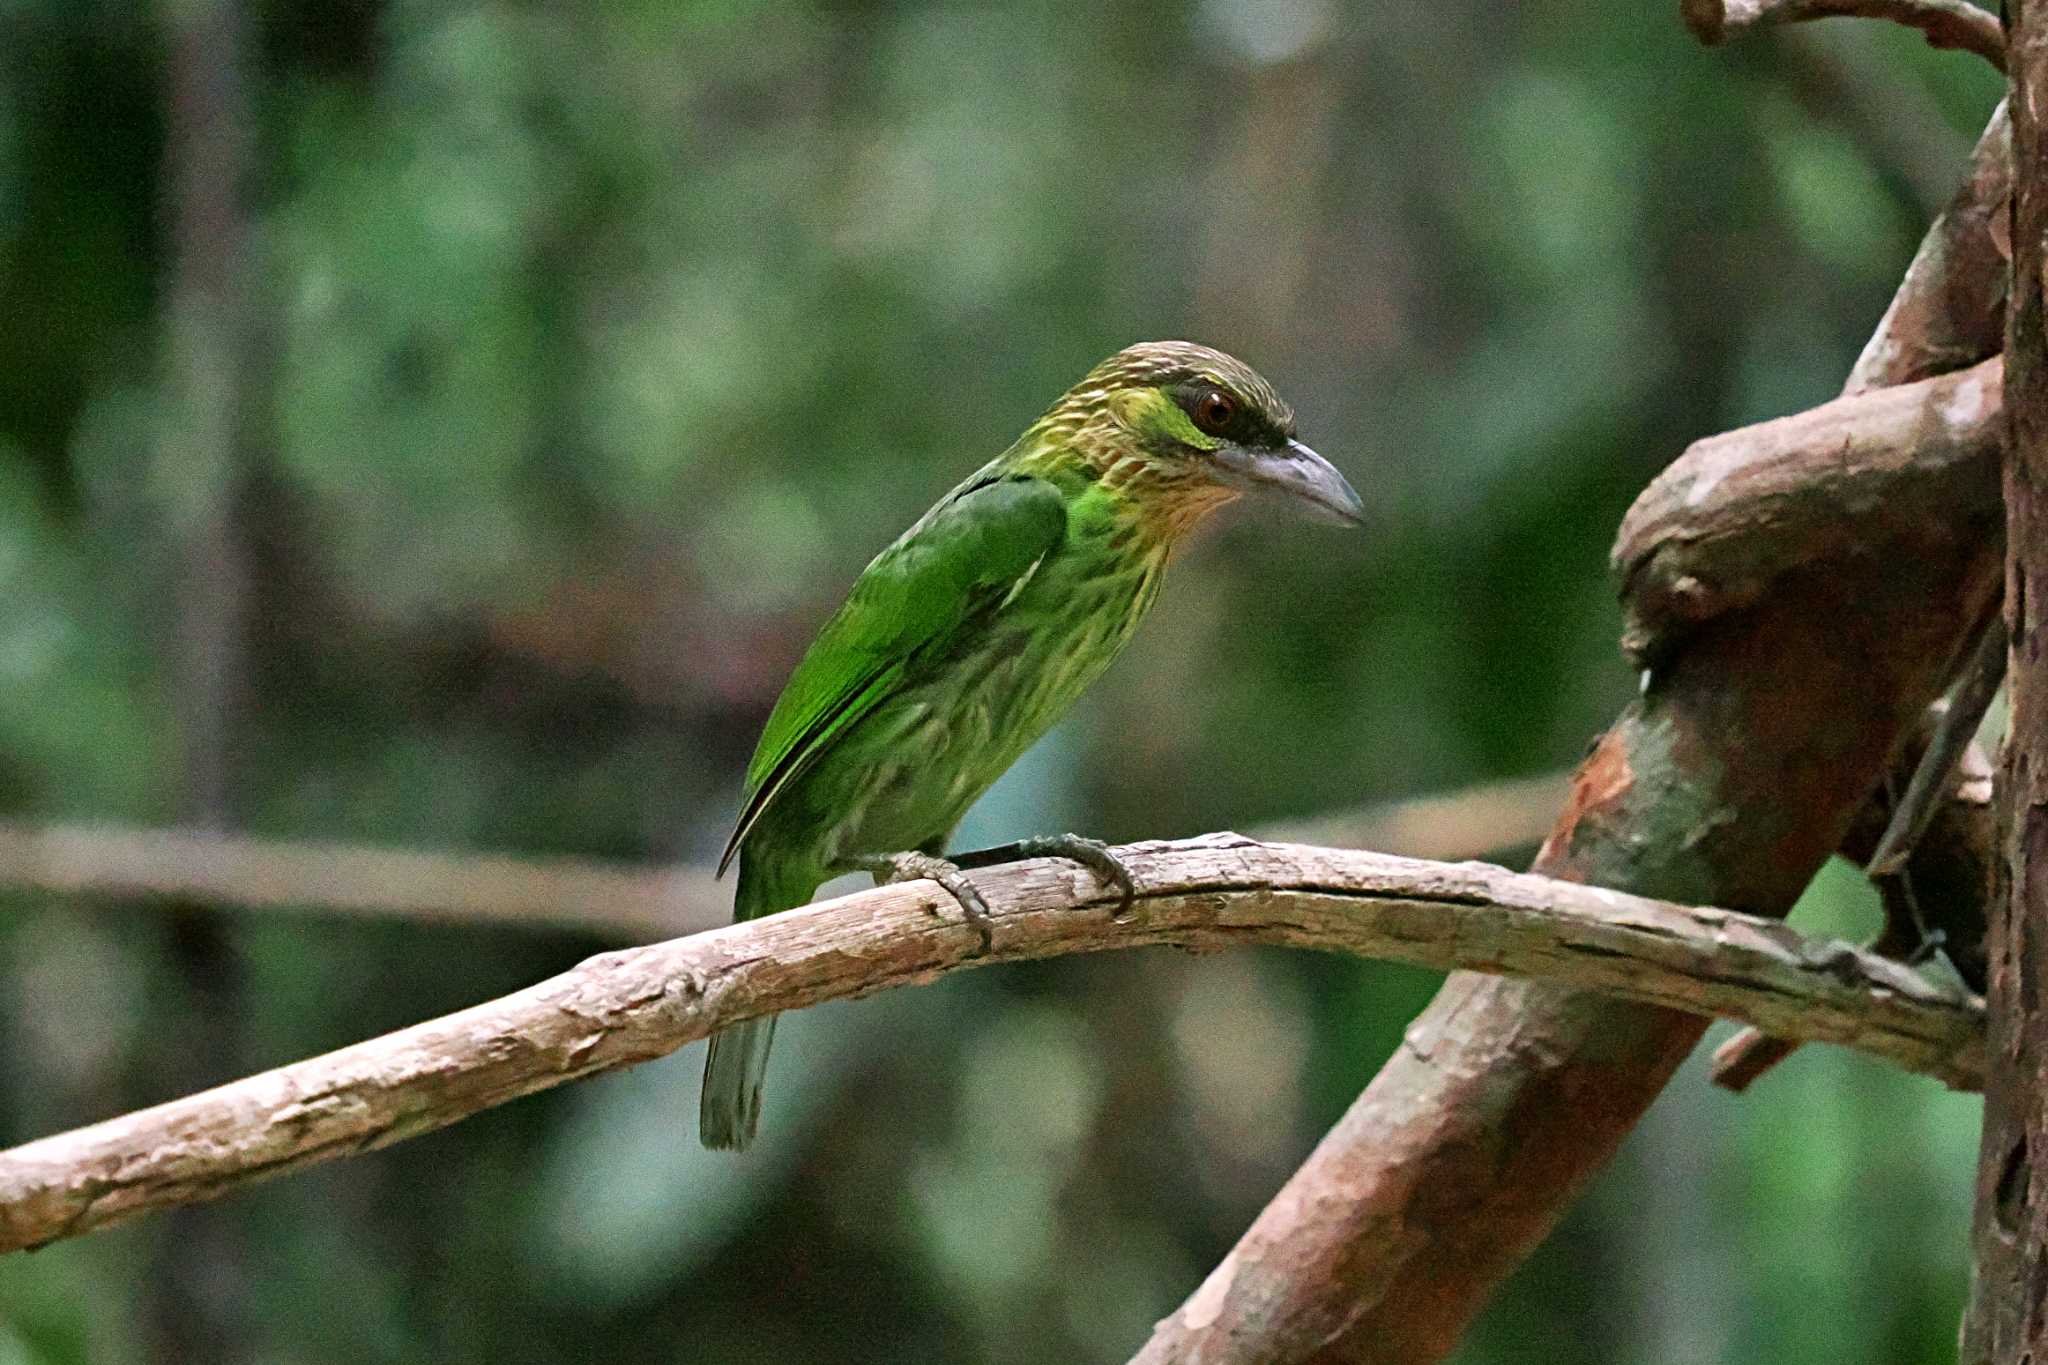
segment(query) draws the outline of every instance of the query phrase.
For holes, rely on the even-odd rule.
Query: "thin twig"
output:
[[[1044,859],[974,874],[994,908],[995,947],[988,955],[931,882],[887,887],[691,937],[603,955],[514,995],[277,1070],[0,1153],[0,1251],[32,1247],[152,1210],[211,1198],[276,1174],[416,1136],[527,1093],[664,1054],[738,1020],[933,979],[964,967],[1155,943],[1209,950],[1255,942],[1325,949],[1433,966],[1530,973],[1681,1010],[1727,1014],[1791,1036],[1839,1042],[1967,1088],[1983,1070],[1979,1003],[1846,945],[1815,943],[1774,922],[1711,909],[1692,909],[1476,864],[1444,864],[1218,835],[1122,848],[1142,895],[1133,915],[1112,919],[1105,889],[1072,863]]]
[[[1974,51],[2002,72],[2006,62],[2005,34],[1996,15],[1964,0],[1681,0],[1681,13],[1689,29],[1704,45],[1717,46],[1762,27],[1839,17],[1863,17],[1892,21],[1921,31],[1931,47]]]

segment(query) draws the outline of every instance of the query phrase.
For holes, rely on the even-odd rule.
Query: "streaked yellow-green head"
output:
[[[1102,362],[1061,399],[1036,430],[1093,466],[1101,482],[1157,509],[1176,532],[1185,530],[1207,512],[1245,491],[1280,492],[1323,514],[1350,521],[1361,520],[1363,504],[1339,471],[1297,439],[1294,413],[1263,377],[1239,360],[1213,349],[1180,340],[1133,345]]]

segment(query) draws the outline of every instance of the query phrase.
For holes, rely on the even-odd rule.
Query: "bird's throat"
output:
[[[1112,464],[1100,475],[1099,484],[1146,533],[1163,542],[1170,550],[1192,534],[1212,513],[1238,498],[1239,492],[1187,469],[1138,456],[1128,456]]]

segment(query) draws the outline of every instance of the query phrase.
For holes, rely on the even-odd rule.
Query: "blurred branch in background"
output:
[[[1933,47],[1965,50],[1979,54],[2001,71],[2005,69],[2006,48],[2004,32],[1997,15],[1964,0],[1681,0],[1681,12],[1687,25],[1702,43],[1714,47],[1740,37],[1757,28],[1837,17],[1866,17],[1889,20],[1921,31]]]
[[[254,247],[255,132],[247,68],[253,45],[241,0],[167,0],[156,7],[168,43],[163,229],[169,241],[170,277],[161,357],[167,406],[149,490],[164,509],[171,566],[160,642],[178,746],[175,806],[178,820],[197,829],[224,830],[236,823],[251,664],[249,641],[253,580],[243,492],[256,458],[255,431],[269,396],[269,357],[261,341],[258,284],[264,278]],[[255,1264],[246,1230],[211,1214],[191,1215],[156,1260],[150,1313],[157,1352],[171,1358],[221,1358],[249,1331],[251,1296],[219,1287],[248,1284]],[[242,966],[221,922],[187,903],[172,918],[171,945],[179,984],[197,1003],[192,1024],[154,1062],[153,1069],[182,1090],[240,1070]]]
[[[441,920],[574,928],[624,941],[678,935],[715,927],[730,919],[730,891],[717,886],[710,868],[692,865],[643,869],[579,860],[439,853],[363,845],[272,840],[199,831],[126,829],[108,826],[33,826],[0,824],[0,885],[64,893],[186,899],[216,906],[344,911]]]
[[[1675,900],[1785,913],[1841,840],[1909,729],[1947,685],[1969,629],[1996,599],[2003,561],[1998,473],[2003,421],[1998,366],[1902,385],[1932,363],[1993,357],[2003,337],[1999,294],[1984,283],[2003,268],[1990,223],[2011,182],[1980,164],[1925,242],[1841,398],[1816,410],[1697,442],[1636,501],[1614,555],[1625,584],[1625,646],[1643,667],[1642,692],[1588,756],[1535,871]],[[1369,1358],[1387,1363],[1441,1360],[1501,1280],[1542,1240],[1631,1129],[1705,1030],[1701,1020],[1541,982],[1454,974],[1362,1096],[1182,1308],[1162,1322],[1137,1360]]]
[[[185,899],[216,906],[344,911],[443,920],[577,929],[626,942],[676,936],[724,925],[731,916],[731,894],[705,865],[637,868],[583,860],[440,853],[352,844],[270,840],[216,832],[0,822],[0,886],[73,894]],[[1501,853],[1539,843],[1569,788],[1567,773],[1476,786],[1460,792],[1389,802],[1259,829],[1260,838],[1377,850],[1448,862]]]
[[[1790,1036],[1840,1042],[1964,1088],[1977,1084],[1983,1067],[1980,1001],[1947,993],[1908,969],[1843,944],[1819,944],[1773,922],[1713,909],[1693,909],[1476,864],[1451,865],[1219,835],[1121,848],[1139,884],[1140,903],[1122,920],[1103,913],[1104,892],[1087,873],[1059,859],[1004,865],[976,875],[995,912],[996,948],[987,954],[932,883],[889,886],[688,938],[602,955],[516,994],[313,1059],[0,1154],[0,1250],[34,1247],[145,1212],[212,1198],[257,1180],[413,1137],[536,1090],[660,1056],[741,1019],[931,980],[956,969],[1122,947],[1173,944],[1199,952],[1263,942],[1435,966],[1526,973],[1672,1008],[1730,1015]]]
[[[1459,791],[1383,803],[1253,829],[1258,837],[1291,842],[1377,850],[1402,856],[1448,861],[1490,857],[1540,844],[1570,790],[1570,773],[1558,772],[1470,787]]]
[[[177,713],[182,774],[178,803],[181,820],[217,829],[229,823],[234,719],[248,672],[246,637],[250,587],[249,555],[237,512],[264,369],[255,305],[249,217],[242,199],[252,171],[252,138],[242,73],[243,15],[234,0],[165,5],[171,40],[165,216],[174,252],[163,354],[171,406],[152,473],[153,491],[166,509],[177,561],[165,641]]]

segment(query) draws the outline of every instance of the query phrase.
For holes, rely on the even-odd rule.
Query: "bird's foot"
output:
[[[1902,867],[1895,871],[1874,876],[1881,892],[1886,919],[1885,928],[1874,948],[1882,954],[1903,962],[1910,967],[1921,967],[1945,951],[1948,936],[1944,929],[1930,924],[1918,903],[1910,872]]]
[[[1105,842],[1071,833],[1033,838],[954,855],[953,862],[961,868],[979,868],[1036,857],[1060,857],[1077,863],[1088,869],[1105,885],[1117,887],[1119,898],[1112,917],[1121,918],[1131,910],[1137,894],[1135,880],[1129,868]]]
[[[935,882],[955,900],[968,924],[979,936],[984,954],[993,947],[990,909],[985,899],[964,874],[960,865],[943,857],[913,850],[889,854],[859,856],[844,861],[849,870],[868,872],[879,885],[927,879]]]

